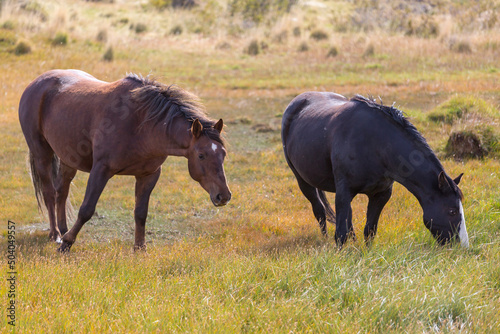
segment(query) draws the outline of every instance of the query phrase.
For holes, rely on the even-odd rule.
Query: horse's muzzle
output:
[[[213,197],[211,195],[211,199],[214,205],[217,206],[217,207],[226,205],[230,200],[231,198],[231,192],[229,192],[226,194],[218,193],[217,195]]]

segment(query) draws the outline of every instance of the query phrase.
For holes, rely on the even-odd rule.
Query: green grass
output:
[[[244,31],[238,23],[239,17],[217,19],[222,28],[203,27],[207,33],[195,34],[188,29],[178,36],[168,34],[180,21],[185,28],[211,10],[224,12],[220,1],[189,11],[165,9],[162,13],[130,3],[100,3],[69,1],[66,25],[56,25],[57,4],[49,1],[43,5],[48,17],[35,28],[36,16],[25,23],[23,13],[12,14],[13,30],[0,29],[0,72],[2,76],[2,102],[0,106],[0,251],[7,253],[7,220],[16,221],[17,291],[17,332],[24,333],[267,333],[271,332],[426,333],[496,333],[500,331],[500,163],[497,156],[463,162],[441,159],[450,177],[465,172],[460,186],[465,196],[463,205],[472,248],[465,250],[455,245],[438,247],[422,222],[422,212],[415,197],[398,184],[383,212],[374,244],[368,249],[361,240],[349,242],[342,251],[337,250],[333,238],[323,239],[307,200],[303,197],[283,157],[279,131],[282,113],[293,97],[306,90],[333,91],[349,96],[357,93],[382,97],[385,105],[394,103],[405,112],[439,154],[452,131],[468,126],[464,117],[449,124],[430,121],[429,117],[438,110],[445,118],[454,114],[454,105],[469,106],[466,113],[481,114],[472,120],[495,136],[499,126],[490,115],[498,115],[500,99],[496,66],[498,48],[490,47],[471,54],[453,52],[445,43],[447,36],[423,38],[383,30],[378,37],[356,32],[335,32],[343,20],[324,26],[330,39],[310,42],[308,51],[298,52],[298,47],[304,40],[288,31],[287,39],[275,44],[269,36],[294,27],[306,38],[333,14],[339,18],[338,6],[348,9],[349,16],[359,4],[340,1],[323,8],[297,6],[272,25],[265,20],[258,26]],[[146,237],[148,252],[133,253],[134,178],[121,176],[111,179],[99,201],[96,215],[85,225],[69,255],[57,254],[57,245],[47,242],[47,221],[37,213],[35,196],[26,167],[27,148],[17,118],[17,107],[24,88],[39,74],[52,68],[80,68],[107,82],[117,80],[128,72],[151,73],[164,83],[175,83],[199,95],[213,118],[224,118],[229,153],[224,167],[233,198],[225,208],[212,207],[207,193],[189,176],[185,158],[169,157],[163,167],[162,175],[151,197]],[[362,239],[367,200],[362,194],[353,200],[353,221],[358,239]],[[72,201],[77,209],[83,198],[88,174],[78,173],[72,185]],[[500,33],[493,29],[471,41],[473,51],[482,45],[497,45]],[[101,29],[108,31],[108,43],[113,46],[113,62],[101,61],[107,46],[93,41]],[[64,47],[53,47],[49,39],[57,31],[70,31],[72,40]],[[30,41],[33,52],[18,57],[11,51],[19,37]],[[253,39],[268,43],[268,48],[255,57],[245,54],[245,48]],[[147,22],[148,29],[139,35],[129,28],[131,22]],[[0,332],[14,331],[3,315],[0,324]],[[373,45],[374,55],[362,58],[367,45]],[[335,57],[326,57],[333,44],[340,50]],[[215,48],[221,41],[231,44],[231,49]],[[7,283],[0,284],[0,294],[6,296]],[[328,225],[329,234],[333,236],[334,226]],[[114,24],[126,16],[127,22]],[[86,32],[81,26],[96,28]]]

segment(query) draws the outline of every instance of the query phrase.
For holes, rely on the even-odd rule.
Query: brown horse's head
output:
[[[221,118],[213,127],[213,129],[204,129],[200,121],[197,118],[193,123],[191,129],[192,137],[187,155],[189,172],[192,178],[198,182],[210,195],[212,201],[215,206],[222,206],[228,203],[231,198],[231,193],[227,184],[223,166],[224,159],[226,155],[226,151],[221,140],[214,140],[214,137],[209,135],[210,131],[216,130],[220,136],[223,126],[223,122]]]

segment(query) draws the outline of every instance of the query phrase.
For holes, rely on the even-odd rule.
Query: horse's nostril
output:
[[[217,193],[216,200],[219,204],[222,200],[222,197],[220,193],[218,195]]]

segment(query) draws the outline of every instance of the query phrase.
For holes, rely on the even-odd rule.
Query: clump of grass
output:
[[[113,61],[114,57],[114,54],[112,46],[109,46],[103,55],[103,56],[102,60],[110,62]]]
[[[67,45],[68,41],[68,37],[67,33],[62,32],[58,32],[54,37],[52,40],[52,45],[57,46],[63,46]]]
[[[301,35],[301,28],[299,26],[295,26],[297,27],[294,27],[292,31],[294,36],[296,37],[300,37]]]
[[[471,158],[481,158],[487,155],[488,151],[484,148],[482,143],[478,134],[473,131],[467,130],[463,130],[461,131],[453,132],[450,136],[447,143],[445,148],[445,152],[448,157],[452,157],[457,160],[461,160]]]
[[[219,50],[230,50],[232,47],[233,46],[229,43],[225,41],[223,41],[216,44],[215,48]]]
[[[0,30],[0,47],[11,47],[16,44],[17,38],[14,32],[10,30]]]
[[[336,57],[338,55],[338,51],[337,47],[333,46],[329,49],[329,50],[327,54],[328,59],[330,57]]]
[[[245,52],[246,54],[254,56],[259,54],[260,52],[260,48],[258,40],[254,39],[249,44],[245,49]]]
[[[469,42],[467,41],[461,41],[457,43],[452,50],[459,53],[472,53],[472,48]]]
[[[496,118],[500,117],[500,113],[491,104],[480,98],[472,96],[454,96],[436,107],[435,109],[428,114],[428,119],[434,122],[441,122],[451,124],[455,121],[464,117],[468,114],[474,114],[480,117],[482,116],[488,118]]]
[[[288,31],[286,30],[284,30],[280,32],[273,37],[273,41],[279,43],[285,43],[288,38]]]
[[[181,35],[183,33],[183,29],[181,25],[175,25],[170,31],[170,35]]]
[[[143,33],[147,31],[147,25],[143,23],[137,23],[136,25],[135,23],[134,29],[135,33],[139,34]]]
[[[29,42],[24,40],[20,40],[16,45],[14,49],[14,54],[19,56],[20,55],[31,53],[32,50]]]
[[[231,16],[242,15],[245,19],[258,23],[262,22],[267,16],[272,15],[278,16],[290,11],[293,5],[297,4],[297,0],[282,0],[278,1],[266,0],[232,0],[228,2],[229,11]]]
[[[149,4],[155,8],[161,10],[168,8],[191,8],[197,5],[195,0],[149,0]]]
[[[15,25],[14,21],[8,20],[3,23],[2,22],[1,28],[4,29],[9,30],[13,30],[15,29]]]
[[[322,30],[315,30],[310,34],[310,38],[315,40],[318,41],[328,39],[328,34]]]
[[[305,52],[309,50],[309,45],[305,41],[301,43],[300,44],[298,48],[298,51],[301,52]]]
[[[107,29],[100,29],[96,36],[96,40],[99,42],[107,42],[108,38],[108,34]]]
[[[370,57],[374,56],[375,52],[375,48],[373,44],[370,43],[366,48],[363,53],[363,57]]]
[[[33,14],[39,17],[41,21],[45,22],[46,21],[47,21],[49,16],[47,12],[43,6],[39,3],[36,1],[28,1],[21,4],[20,8],[25,11]]]
[[[420,22],[415,22],[410,19],[407,24],[405,32],[406,36],[416,36],[426,38],[433,38],[439,36],[439,26],[437,22],[433,19],[426,19]]]

